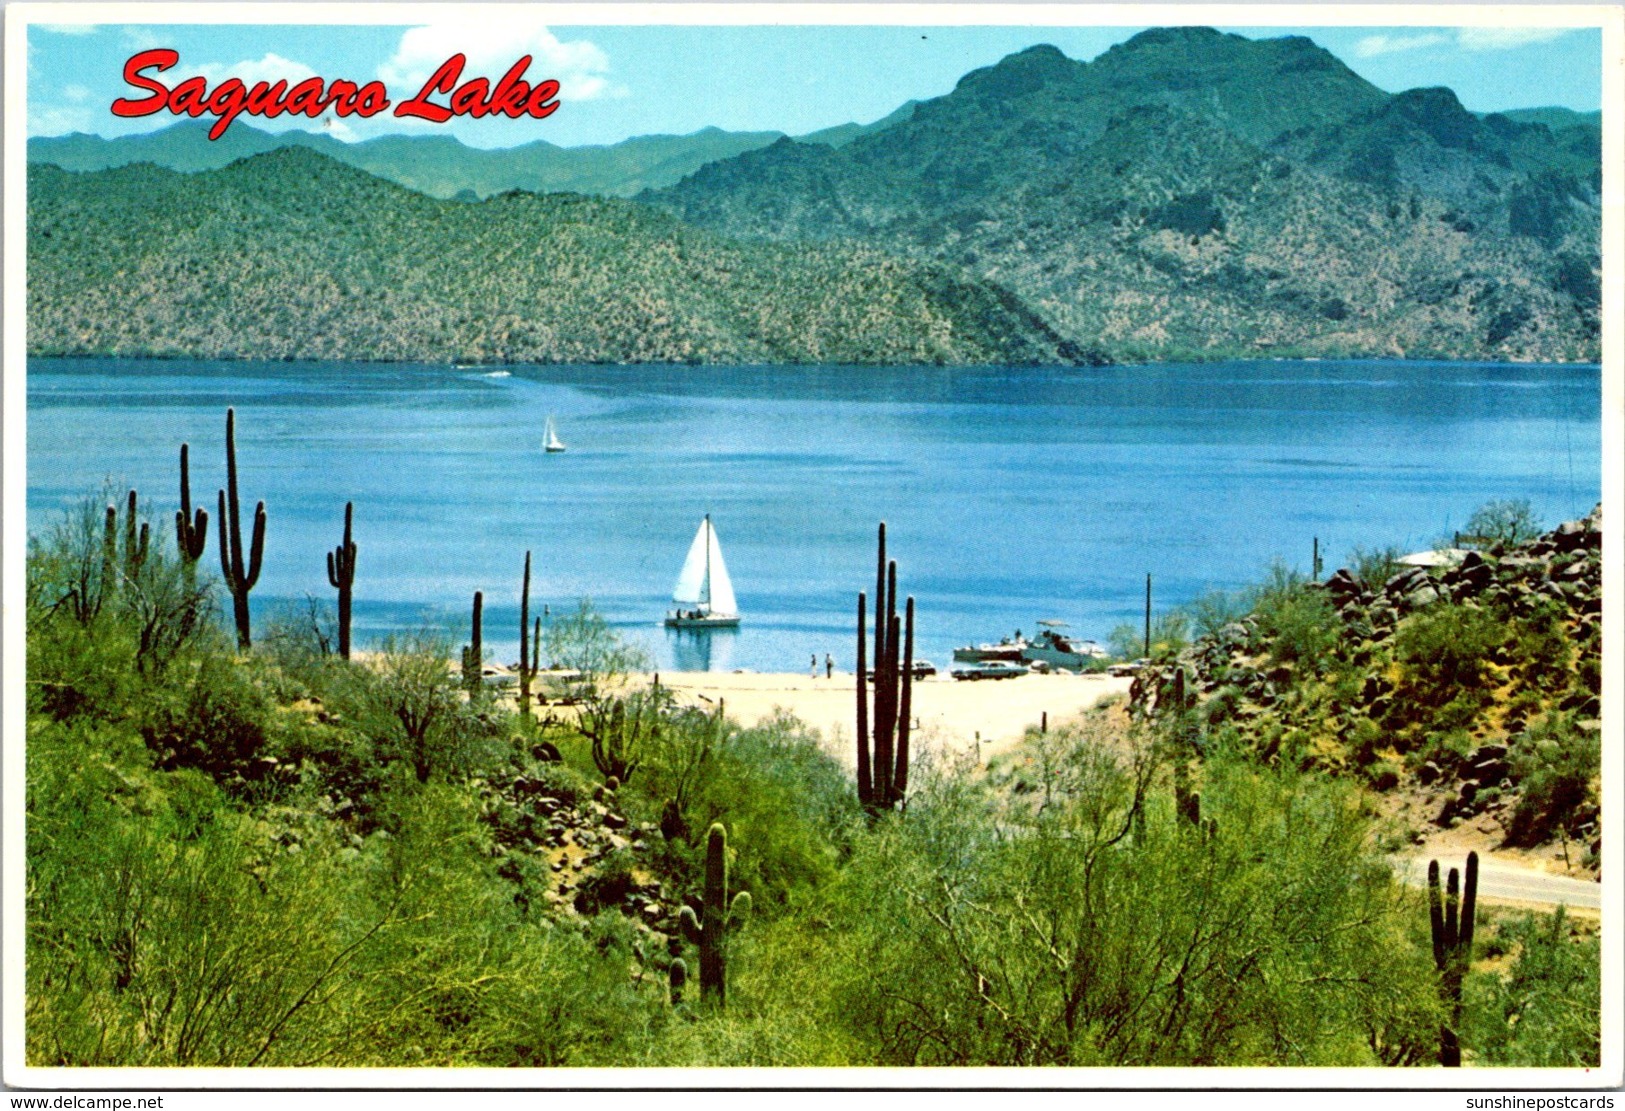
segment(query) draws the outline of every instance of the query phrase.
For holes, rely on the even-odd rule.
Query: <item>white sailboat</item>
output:
[[[553,417],[551,415],[547,418],[544,439],[544,451],[548,453],[561,453],[567,450],[566,445],[558,438]]]
[[[665,626],[675,628],[711,628],[736,627],[739,623],[737,603],[715,530],[707,513],[690,547],[673,592],[673,600],[677,607],[665,618]]]

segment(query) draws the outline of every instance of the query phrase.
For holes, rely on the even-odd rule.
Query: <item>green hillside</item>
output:
[[[567,195],[505,194],[477,204],[442,201],[387,183],[303,148],[289,147],[194,176],[142,165],[79,175],[37,164],[29,170],[29,349],[32,353],[393,360],[816,362],[954,363],[1064,361],[1069,351],[1006,292],[862,246],[799,247],[735,243],[643,206]]]
[[[704,167],[681,183],[639,199],[728,234],[772,239],[853,240],[956,267],[1009,287],[1078,346],[1118,360],[1246,353],[1581,360],[1599,358],[1600,151],[1596,132],[1471,115],[1447,89],[1385,94],[1305,38],[1253,40],[1199,28],[1148,31],[1085,64],[1036,46],[965,77],[950,95],[918,105],[911,118],[835,150],[787,141]]]

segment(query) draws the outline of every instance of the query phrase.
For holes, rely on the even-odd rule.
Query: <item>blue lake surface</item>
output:
[[[902,592],[917,596],[919,653],[944,666],[954,645],[1064,619],[1075,635],[1103,640],[1117,623],[1139,620],[1148,571],[1157,611],[1256,581],[1274,559],[1308,571],[1315,536],[1332,571],[1358,546],[1431,547],[1489,499],[1526,498],[1548,525],[1589,512],[1601,495],[1599,367],[1360,361],[1262,361],[1097,368],[966,368],[570,366],[455,369],[443,366],[35,358],[28,363],[28,520],[35,533],[108,479],[138,488],[168,545],[178,496],[178,445],[191,443],[192,498],[211,512],[224,477],[224,409],[235,406],[241,497],[268,504],[264,575],[252,596],[257,623],[308,595],[331,600],[324,559],[341,537],[344,502],[355,502],[357,642],[436,621],[465,636],[472,591],[485,591],[485,641],[503,662],[516,658],[522,553],[534,551],[533,609],[560,612],[586,597],[662,668],[798,670],[827,653],[852,666],[855,594],[873,589],[875,524],[886,519]],[[712,514],[745,618],[738,632],[675,633],[659,624],[689,542],[705,512]],[[551,414],[569,452],[544,456],[540,440]],[[214,521],[203,566],[218,569]]]

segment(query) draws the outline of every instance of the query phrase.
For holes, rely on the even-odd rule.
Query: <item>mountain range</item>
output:
[[[237,160],[289,146],[302,146],[390,181],[436,197],[475,200],[513,189],[621,196],[674,184],[700,166],[768,145],[786,136],[779,131],[731,132],[710,126],[690,135],[645,135],[609,145],[562,147],[543,141],[496,149],[470,147],[448,135],[392,135],[348,144],[328,135],[297,130],[271,133],[237,122],[218,141],[207,138],[212,122],[187,120],[153,132],[110,139],[83,133],[28,139],[27,160],[75,171],[94,171],[143,162],[188,173],[221,168]],[[836,147],[909,117],[912,101],[881,120],[865,125],[847,123],[801,136],[799,141]]]
[[[354,145],[235,128],[226,136],[255,158],[190,176],[145,165],[70,174],[42,161],[82,167],[140,150],[183,171],[233,152],[199,144],[196,123],[133,140],[31,140],[30,148],[30,350],[396,358],[472,354],[482,358],[926,361],[1137,361],[1261,354],[1596,361],[1600,356],[1600,117],[1558,109],[1475,115],[1442,87],[1387,94],[1304,37],[1255,40],[1198,27],[1149,30],[1085,63],[1039,45],[967,74],[948,95],[906,106],[880,122],[801,137],[711,131],[570,152],[545,144],[481,153],[445,138],[382,139]],[[517,187],[635,193],[634,202],[501,192]],[[128,305],[131,274],[140,272],[139,306]]]
[[[919,104],[910,118],[834,150],[788,140],[707,165],[677,184],[638,199],[731,236],[779,240],[856,241],[914,258],[947,264],[1012,290],[1070,340],[1112,359],[1160,359],[1257,351],[1322,355],[1589,360],[1599,358],[1600,130],[1471,114],[1446,88],[1386,94],[1304,37],[1256,41],[1199,27],[1146,31],[1085,64],[1042,45],[966,75],[949,95]]]

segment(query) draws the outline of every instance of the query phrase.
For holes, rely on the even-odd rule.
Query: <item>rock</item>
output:
[[[605,827],[612,830],[617,830],[625,828],[629,824],[627,818],[617,813],[611,812],[607,812],[603,815],[602,822]]]
[[[1385,792],[1391,790],[1397,786],[1399,782],[1398,774],[1391,768],[1385,768],[1372,777],[1370,782],[1371,788],[1379,792]]]
[[[1428,785],[1440,779],[1444,773],[1436,763],[1428,760],[1418,769],[1416,777],[1419,783],[1423,785]]]
[[[1423,608],[1440,600],[1442,596],[1438,588],[1430,583],[1426,583],[1409,592],[1404,596],[1406,605],[1412,609]]]

